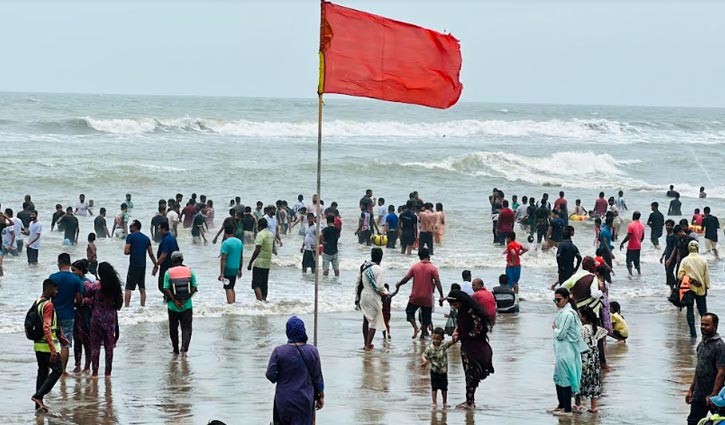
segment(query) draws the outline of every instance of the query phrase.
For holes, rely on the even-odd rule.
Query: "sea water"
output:
[[[725,109],[710,109],[462,103],[446,111],[373,101],[331,97],[325,99],[322,159],[322,197],[327,204],[338,201],[344,225],[340,245],[341,278],[321,278],[320,310],[327,313],[353,311],[354,285],[361,262],[369,256],[369,247],[359,246],[353,233],[357,225],[359,199],[369,187],[389,205],[401,205],[415,189],[425,201],[442,203],[448,219],[444,245],[436,248],[433,261],[440,269],[445,292],[466,268],[492,286],[505,267],[502,247],[493,244],[488,196],[495,186],[509,195],[540,197],[546,191],[553,201],[563,189],[572,210],[575,198],[591,209],[599,190],[612,197],[622,189],[630,211],[641,210],[645,221],[652,201],[658,201],[663,212],[667,212],[666,188],[672,183],[682,195],[684,217],[689,218],[694,208],[712,207],[712,213],[725,219],[725,154]],[[93,230],[92,217],[79,217],[81,229],[78,247],[62,247],[62,235],[49,229],[55,203],[73,207],[81,193],[108,211],[109,228],[126,193],[132,194],[135,207],[130,215],[141,220],[146,235],[159,199],[171,198],[179,191],[187,200],[192,193],[205,194],[214,201],[217,230],[228,210],[229,200],[240,195],[245,206],[285,199],[292,205],[300,193],[308,204],[315,189],[317,150],[317,105],[316,100],[0,93],[0,167],[3,171],[0,202],[18,212],[25,194],[31,194],[44,227],[38,267],[29,267],[24,257],[5,256],[5,277],[0,280],[0,333],[20,332],[25,311],[41,291],[41,281],[56,270],[56,255],[68,251],[74,260],[85,256],[86,235]],[[313,311],[313,277],[300,273],[302,239],[294,229],[271,262],[269,305],[255,302],[250,288],[250,271],[237,284],[237,305],[227,306],[218,276],[218,245],[192,245],[188,231],[182,229],[179,242],[186,261],[198,274],[201,289],[195,300],[195,316],[302,314]],[[647,235],[642,256],[644,277],[628,280],[619,250],[612,296],[645,311],[651,304],[638,306],[635,297],[657,297],[657,308],[666,308],[663,270]],[[522,260],[521,296],[531,305],[550,303],[548,285],[556,279],[554,252],[539,252],[533,248]],[[138,308],[138,293],[134,293],[133,307],[119,312],[122,328],[140,322],[165,320],[166,314],[153,276],[147,275],[147,308]],[[98,240],[99,261],[110,261],[124,280],[129,259],[123,255],[122,240]],[[383,261],[386,282],[393,286],[417,259],[387,249]],[[584,255],[594,254],[592,223],[573,223],[577,230],[574,240]],[[715,292],[724,288],[722,266],[711,262]],[[407,288],[394,301],[393,308],[405,307]],[[697,199],[699,186],[706,186],[707,200]],[[252,249],[245,247],[245,265]]]

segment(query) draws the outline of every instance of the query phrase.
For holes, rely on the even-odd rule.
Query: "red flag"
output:
[[[334,93],[442,108],[447,108],[458,102],[462,89],[459,77],[462,61],[459,42],[452,36],[410,24],[340,6],[323,1],[320,48],[320,79],[318,93]]]

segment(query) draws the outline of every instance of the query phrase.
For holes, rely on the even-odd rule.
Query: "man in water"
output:
[[[128,234],[128,218],[127,205],[123,202],[120,207],[121,211],[115,220],[112,229],[111,234],[115,237],[125,238]]]
[[[682,203],[679,199],[680,197],[679,193],[675,192],[674,199],[670,202],[668,212],[668,216],[680,216],[682,215],[681,211],[681,207]]]
[[[717,248],[718,237],[718,233],[720,226],[718,218],[710,214],[710,207],[706,206],[704,209],[704,217],[702,221],[702,227],[704,228],[705,244],[706,253],[712,251],[715,257],[715,259],[719,261],[719,256]]]
[[[92,211],[89,204],[85,200],[85,195],[80,193],[79,197],[79,201],[76,205],[75,210],[75,214],[82,217],[91,216],[93,215]]]
[[[107,223],[105,218],[106,216],[106,208],[100,208],[98,216],[94,219],[94,228],[97,238],[104,238],[111,237],[111,233],[109,231],[107,227]]]
[[[651,240],[655,248],[655,249],[659,249],[659,239],[662,235],[665,221],[664,217],[657,207],[659,206],[658,202],[652,202],[651,207],[652,211],[648,219],[647,224],[651,229]]]
[[[566,195],[563,191],[559,191],[559,198],[555,200],[554,206],[554,210],[559,211],[559,217],[564,221],[564,227],[568,225],[568,203],[564,196]]]
[[[283,245],[280,234],[281,230],[276,217],[276,207],[273,205],[268,205],[265,209],[265,219],[267,223],[268,229],[272,233],[274,237],[273,252],[276,256],[276,245],[282,246]]]
[[[68,344],[61,349],[61,369],[64,376],[69,356],[69,348],[72,348],[75,314],[75,310],[74,306],[82,304],[84,289],[81,278],[70,271],[71,265],[70,255],[67,253],[62,253],[58,255],[57,264],[59,271],[49,276],[49,279],[55,282],[58,287],[57,293],[52,300],[57,316],[57,321],[63,333],[67,337]]]
[[[132,201],[132,196],[129,192],[125,195],[125,199],[124,203],[126,203],[129,213],[133,210],[134,206],[133,202]]]
[[[666,244],[665,249],[660,257],[659,262],[665,266],[666,276],[666,283],[670,289],[674,289],[677,284],[674,273],[675,273],[676,262],[670,260],[673,253],[675,253],[678,239],[677,235],[674,232],[674,227],[675,225],[674,220],[669,219],[665,221],[665,229],[667,233],[666,238]]]
[[[536,210],[535,215],[535,227],[537,235],[537,244],[541,245],[545,243],[548,244],[548,240],[546,238],[550,224],[549,225],[549,220],[551,213],[550,209],[546,207],[546,203],[542,203]]]
[[[371,228],[370,224],[371,222],[370,217],[370,213],[366,207],[361,204],[360,207],[360,215],[358,221],[358,226],[355,235],[358,236],[358,243],[362,245],[363,244],[370,246]]]
[[[256,208],[253,212],[253,215],[256,221],[262,218],[266,215],[263,209],[263,202],[261,201],[257,201],[256,204]]]
[[[472,275],[470,270],[463,270],[462,273],[462,282],[460,285],[462,291],[466,293],[470,296],[472,296],[474,292],[473,290],[472,283]]]
[[[558,268],[558,283],[554,284],[552,288],[563,283],[573,275],[579,268],[582,261],[582,257],[576,245],[574,245],[571,239],[572,235],[571,229],[569,227],[563,231],[562,241],[558,247],[556,256]]]
[[[318,239],[316,231],[315,216],[313,213],[307,213],[307,223],[304,228],[305,230],[305,235],[299,252],[303,254],[302,263],[302,269],[303,273],[306,273],[308,268],[313,272],[316,266],[315,259],[316,240]]]
[[[619,192],[618,190],[618,195],[615,201],[615,204],[617,208],[620,212],[621,213],[628,211],[628,208],[625,200],[623,196],[623,192],[621,189]]]
[[[672,198],[679,197],[679,193],[678,192],[674,190],[674,186],[670,184],[669,189],[666,193],[666,196]]]
[[[247,269],[252,271],[252,288],[258,301],[267,302],[269,272],[275,237],[269,229],[266,218],[258,219],[257,228],[258,226],[258,233],[255,239],[255,249],[249,261]]]
[[[558,211],[556,209],[551,212],[552,217],[548,230],[547,236],[548,244],[546,245],[546,249],[558,246],[561,242],[563,238],[563,233],[566,226]]]
[[[428,330],[432,323],[433,293],[436,287],[440,295],[440,305],[442,306],[445,299],[442,288],[437,267],[430,262],[430,256],[427,248],[420,248],[418,254],[420,261],[411,267],[405,277],[396,284],[395,292],[390,297],[396,296],[401,287],[413,278],[413,284],[406,310],[407,319],[413,328],[414,332],[412,338],[417,338],[419,331],[421,334],[421,339],[428,337]],[[420,308],[422,311],[422,321],[420,329],[417,325],[415,315]]]
[[[401,254],[411,255],[412,248],[417,238],[418,227],[417,224],[417,217],[412,210],[413,205],[413,201],[408,200],[404,206],[403,205],[404,210],[399,216],[399,223],[401,227],[401,235],[400,239],[401,245]]]
[[[632,263],[640,276],[641,275],[640,260],[641,249],[644,238],[645,230],[644,226],[639,220],[641,216],[640,211],[634,211],[632,218],[632,222],[628,225],[627,234],[620,245],[620,251],[622,250],[625,243],[627,243],[626,264],[629,275],[632,276]]]
[[[497,313],[519,313],[518,297],[514,291],[510,286],[507,276],[504,274],[499,277],[499,286],[493,288],[492,292],[496,303],[496,309]]]
[[[179,249],[176,238],[170,234],[168,222],[162,222],[159,226],[159,232],[161,236],[161,241],[158,246],[156,258],[156,262],[151,275],[156,276],[158,271],[158,289],[164,296],[165,299],[167,297],[163,288],[164,282],[164,278],[166,271],[172,267],[171,254]]]
[[[38,220],[38,212],[32,209],[29,213],[30,221],[29,226],[25,226],[27,230],[28,244],[26,251],[29,264],[34,265],[38,263],[38,259],[40,244],[40,240],[42,233],[42,225]]]
[[[434,255],[433,235],[435,228],[436,217],[433,211],[433,203],[425,203],[422,210],[419,215],[420,221],[419,250],[425,247],[428,249],[430,255]]]
[[[55,229],[56,223],[58,226],[58,231],[64,231],[60,223],[59,225],[59,221],[65,214],[65,213],[61,204],[56,204],[55,209],[56,207],[56,209],[52,216],[51,227],[51,232]]]
[[[709,398],[717,395],[722,388],[725,380],[725,343],[717,333],[719,322],[718,316],[713,313],[706,313],[701,319],[702,340],[697,347],[697,363],[694,376],[685,398],[686,403],[690,405],[690,413],[687,419],[687,425],[697,425],[700,420],[708,415],[710,409]]]
[[[492,326],[495,324],[497,305],[493,294],[485,288],[483,280],[479,278],[475,278],[472,282],[473,293],[472,298],[477,301],[487,315]]]
[[[529,250],[516,242],[516,233],[512,231],[508,233],[506,243],[507,241],[506,256],[506,268],[505,270],[508,284],[512,286],[515,293],[519,294],[519,283],[521,272],[520,256],[526,253]]]
[[[605,217],[608,207],[608,205],[604,192],[600,192],[598,197],[594,205],[593,211],[595,217]]]
[[[182,220],[183,228],[187,229],[192,227],[196,213],[197,213],[196,208],[196,202],[193,198],[188,201],[186,205],[181,212],[180,217],[181,222]]]
[[[335,276],[339,277],[340,273],[339,269],[338,246],[338,242],[340,235],[340,231],[334,224],[335,219],[334,215],[328,215],[326,218],[327,226],[321,230],[321,242],[323,243],[322,264],[323,276],[328,276],[330,266],[331,264]]]
[[[146,259],[147,254],[156,268],[157,262],[153,252],[150,239],[141,232],[141,223],[137,220],[133,220],[130,226],[130,233],[126,239],[126,243],[124,247],[124,255],[129,255],[129,264],[126,281],[124,299],[125,307],[129,308],[132,293],[138,285],[140,296],[140,305],[145,307],[146,295],[145,287]]]
[[[707,198],[707,193],[706,195],[705,189],[704,187],[700,187],[699,194],[699,199],[703,199]]]
[[[58,228],[63,227],[64,231],[64,238],[63,245],[69,246],[76,245],[77,243],[79,232],[79,225],[77,217],[74,216],[72,207],[68,207],[66,210],[66,214],[62,217],[60,219],[58,223]]]
[[[698,312],[701,318],[707,313],[707,304],[706,299],[708,291],[710,287],[710,279],[707,261],[699,255],[699,245],[695,240],[688,243],[689,255],[682,260],[677,276],[684,286],[686,283],[682,281],[686,275],[689,279],[689,291],[683,296],[688,298],[690,302],[683,302],[687,308],[686,315],[690,331],[691,337],[696,338],[697,336],[695,328],[694,313],[694,305],[697,305]]]
[[[161,237],[159,233],[159,227],[162,222],[168,222],[166,215],[166,208],[163,206],[159,206],[157,214],[152,218],[150,227],[152,240],[157,243],[161,242]]]
[[[513,210],[509,208],[509,204],[508,200],[502,200],[502,208],[499,212],[497,233],[498,241],[497,241],[500,245],[504,245],[506,243],[506,239],[510,232],[514,231],[515,215]]]
[[[201,209],[198,209],[193,218],[192,226],[191,232],[194,244],[200,244],[203,239],[205,245],[209,244],[205,236],[205,225],[206,221]]]
[[[387,236],[386,248],[391,248],[395,249],[398,236],[398,226],[399,220],[397,215],[395,212],[395,206],[391,204],[388,208],[388,213],[385,219],[384,231]]]
[[[163,276],[163,292],[168,300],[167,305],[170,335],[174,355],[181,353],[182,357],[186,357],[190,343],[192,332],[193,310],[192,297],[197,291],[197,281],[195,273],[188,267],[183,264],[183,254],[177,250],[170,255],[172,266]],[[178,330],[180,324],[182,334],[181,347],[179,347]]]
[[[179,204],[175,202],[172,204],[168,205],[168,209],[166,215],[167,220],[169,224],[170,233],[175,237],[179,236],[178,235],[178,229],[179,219],[180,215]]]
[[[220,254],[220,273],[218,278],[223,284],[223,288],[225,292],[227,303],[232,305],[235,301],[235,293],[234,289],[236,281],[242,277],[243,257],[243,242],[234,236],[235,227],[228,225],[224,227],[224,240],[221,245]]]

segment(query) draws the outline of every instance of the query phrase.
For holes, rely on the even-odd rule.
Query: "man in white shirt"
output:
[[[38,212],[33,209],[30,213],[31,221],[27,232],[29,243],[28,241],[27,253],[28,263],[35,266],[38,262],[38,253],[40,246],[40,239],[42,231],[42,224],[37,219]]]
[[[89,205],[85,200],[85,195],[80,193],[79,201],[76,205],[75,210],[75,215],[84,217],[93,215]]]
[[[179,220],[179,206],[175,201],[172,208],[171,206],[166,213],[166,217],[168,221],[171,234],[175,237],[177,237],[177,231]]]

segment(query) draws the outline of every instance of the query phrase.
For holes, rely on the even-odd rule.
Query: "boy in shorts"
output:
[[[430,364],[430,371],[432,394],[432,406],[437,408],[437,391],[440,390],[442,395],[444,407],[448,407],[447,400],[448,381],[447,372],[448,362],[447,355],[447,351],[449,347],[456,343],[455,337],[450,341],[444,343],[444,328],[437,327],[433,330],[432,337],[432,342],[426,349],[422,355],[422,362],[421,367],[425,367]]]

